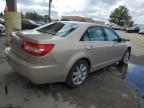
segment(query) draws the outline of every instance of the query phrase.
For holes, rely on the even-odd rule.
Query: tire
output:
[[[131,51],[128,49],[127,49],[124,54],[122,60],[118,63],[121,64],[128,64],[130,59]]]
[[[76,88],[83,84],[87,78],[88,76],[88,74],[90,70],[89,64],[84,60],[83,59],[78,61],[72,66],[72,69],[71,67],[70,71],[65,83],[66,83],[67,86],[71,88]]]

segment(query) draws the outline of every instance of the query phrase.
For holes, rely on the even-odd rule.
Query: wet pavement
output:
[[[144,91],[144,66],[142,66],[134,64],[129,64],[128,67],[127,73],[125,79],[129,82],[134,84],[135,86]]]
[[[129,63],[129,64],[122,67],[118,65],[116,66],[118,71],[122,74],[122,77],[120,78],[127,80],[129,84],[130,83],[134,85],[134,86],[142,90],[144,90],[144,67],[139,65]]]
[[[142,108],[144,107],[144,68],[143,66],[129,63],[128,65],[121,66],[117,65],[116,67],[118,67],[115,69],[119,70],[117,71],[121,73],[121,78],[127,81],[130,85],[134,87],[133,89],[134,89],[137,96],[137,98],[139,102],[142,106]]]
[[[144,36],[143,34],[133,33],[125,33],[127,32],[117,30],[116,32],[122,37],[124,38],[128,38],[130,39],[130,43],[132,47],[132,51],[130,63],[128,66],[127,71],[125,77],[125,78],[128,82],[133,84],[139,88],[139,89],[144,90]]]
[[[128,66],[122,65],[117,68],[115,65],[113,65],[97,71],[89,76],[88,80],[79,88],[75,89],[71,89],[66,87],[64,83],[47,84],[43,85],[35,85],[33,84],[23,77],[15,73],[9,66],[6,61],[2,61],[4,62],[0,65],[0,68],[3,67],[3,70],[1,70],[0,81],[0,104],[2,108],[41,108],[39,107],[46,108],[140,108],[140,106],[137,102],[135,92],[134,92],[132,87],[131,87],[123,80],[122,79],[126,74],[122,73],[126,71],[118,71],[120,70],[124,70]]]
[[[128,66],[125,72],[124,71],[125,75],[123,77],[129,84],[133,86],[136,92],[137,97],[139,101],[142,105],[142,108],[144,108],[144,35],[142,34],[132,33],[128,33],[121,31],[117,30],[116,32],[122,37],[124,38],[128,38],[130,39],[130,43],[132,47],[132,52],[131,59],[130,63],[131,62]]]

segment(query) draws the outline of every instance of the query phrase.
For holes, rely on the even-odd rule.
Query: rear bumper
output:
[[[17,56],[11,51],[11,48],[6,48],[5,52],[6,54],[7,60],[8,62],[15,71],[20,74],[32,81],[33,83],[38,84],[50,83],[57,82],[64,82],[65,80],[65,72],[63,71],[62,70],[63,67],[56,65],[54,65],[42,66],[29,63]]]

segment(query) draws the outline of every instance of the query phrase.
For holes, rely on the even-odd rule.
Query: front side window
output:
[[[90,41],[104,41],[105,40],[103,32],[101,28],[102,27],[92,27],[88,29],[88,33]]]
[[[71,23],[67,23],[55,22],[57,23],[53,23],[47,26],[45,26],[41,28],[37,29],[37,31],[44,33],[46,33],[58,36],[63,37],[67,36],[67,35],[75,30],[79,25],[77,24]]]
[[[106,34],[108,39],[108,41],[118,41],[119,40],[118,36],[115,32],[108,28],[104,28]]]

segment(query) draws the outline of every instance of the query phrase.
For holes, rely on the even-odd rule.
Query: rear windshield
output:
[[[52,24],[51,24],[38,29],[36,30],[39,32],[46,33],[58,36],[63,37],[67,36],[67,35],[75,30],[79,25],[78,24],[70,23],[65,23],[57,22]]]

